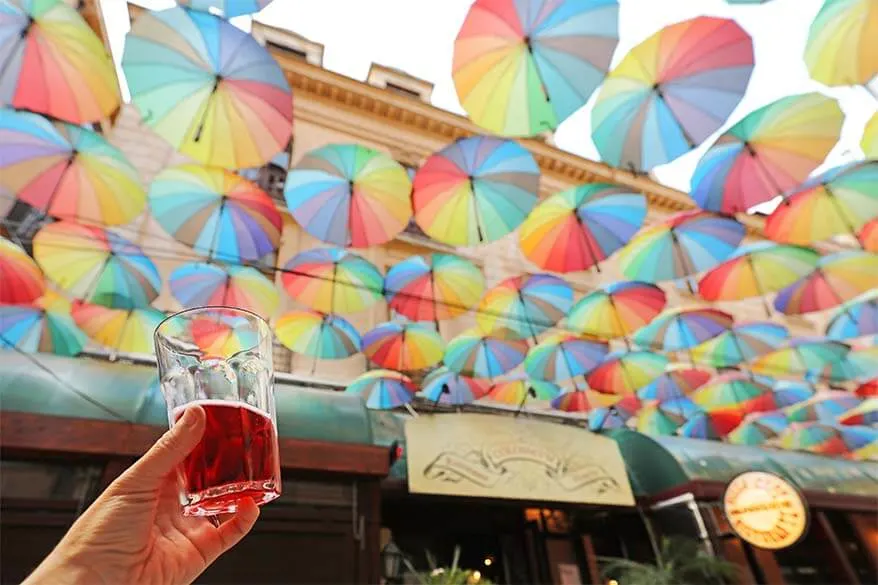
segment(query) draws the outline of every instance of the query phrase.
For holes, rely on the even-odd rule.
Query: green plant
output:
[[[431,571],[423,572],[418,572],[406,557],[404,561],[409,571],[415,575],[421,585],[492,585],[491,581],[482,577],[478,571],[464,569],[460,569],[458,565],[460,554],[460,546],[456,546],[451,567],[442,567],[438,565],[434,556],[430,551],[426,551],[427,560]]]
[[[696,541],[686,538],[673,537],[662,539],[656,564],[642,563],[622,558],[601,558],[606,564],[603,572],[606,577],[618,580],[621,585],[696,585],[713,584],[718,585],[732,582],[738,574],[738,567],[733,563],[709,554]]]

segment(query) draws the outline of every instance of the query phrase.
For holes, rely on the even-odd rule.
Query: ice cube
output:
[[[193,377],[187,369],[177,366],[166,372],[161,381],[161,389],[167,404],[172,409],[191,401],[195,399],[196,395],[195,390],[195,382]]]
[[[225,360],[218,358],[209,358],[202,361],[194,369],[195,388],[197,399],[233,400],[237,398],[237,376],[231,365]]]
[[[258,354],[247,352],[234,357],[230,361],[237,374],[238,394],[241,400],[262,410],[269,410],[269,395],[271,391],[271,379],[270,372],[265,362]]]

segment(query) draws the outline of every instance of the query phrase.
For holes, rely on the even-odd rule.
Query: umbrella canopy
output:
[[[230,306],[246,309],[268,319],[273,316],[279,306],[279,295],[274,283],[253,267],[231,265],[225,266],[196,262],[181,265],[173,271],[168,280],[171,292],[184,308],[190,308],[202,306]]]
[[[861,404],[846,411],[837,417],[837,423],[845,425],[867,425],[871,426],[878,425],[878,398],[872,398],[864,400]]]
[[[319,313],[315,311],[300,310],[286,313],[277,320],[274,327],[275,333],[279,341],[293,352],[320,359],[341,359],[349,357],[359,352],[362,343],[359,333],[348,321],[336,315]]]
[[[366,404],[367,408],[374,409],[392,409],[410,403],[418,389],[415,385],[407,376],[391,370],[379,369],[365,372],[347,386],[344,392],[361,396]]]
[[[854,391],[854,394],[859,397],[862,398],[878,397],[878,378],[861,383]]]
[[[643,401],[666,401],[673,400],[690,395],[694,391],[706,383],[712,376],[711,372],[694,368],[670,369],[637,391],[637,396]]]
[[[434,321],[456,317],[469,311],[478,303],[484,290],[484,277],[480,269],[470,261],[454,255],[434,253],[426,256],[412,256],[396,264],[388,270],[384,283],[385,295],[392,310],[414,321]]]
[[[162,283],[157,267],[134,243],[112,232],[98,227],[63,221],[45,225],[33,238],[34,256],[47,276],[63,289],[69,292],[76,298],[113,308],[129,309],[146,307],[158,296]]]
[[[826,329],[826,334],[829,339],[841,340],[869,335],[878,334],[878,288],[866,293],[841,305],[835,312]]]
[[[180,3],[188,6],[193,9],[207,12],[211,9],[215,9],[221,11],[224,17],[228,19],[239,16],[251,14],[261,11],[274,0],[181,0]]]
[[[780,99],[749,114],[719,137],[701,159],[692,178],[691,195],[701,209],[730,214],[747,210],[795,188],[807,178],[824,160],[839,139],[844,116],[836,100],[817,93],[809,93]]]
[[[766,378],[766,383],[771,383],[773,392],[773,399],[779,408],[783,408],[804,402],[814,397],[815,391],[812,385],[802,382],[784,380],[774,381]]]
[[[436,331],[428,326],[417,323],[386,322],[374,328],[362,336],[362,352],[373,362],[383,368],[401,371],[418,371],[435,365],[442,361],[445,347],[444,343]]]
[[[534,338],[538,334],[554,326],[570,309],[573,303],[573,291],[571,286],[561,278],[550,274],[525,274],[505,279],[485,293],[477,308],[477,324],[482,331],[490,333],[498,329],[507,329],[519,338]]]
[[[587,391],[578,390],[568,391],[561,394],[551,401],[551,405],[554,409],[570,413],[587,413],[592,411],[592,405]]]
[[[598,183],[579,186],[555,194],[540,203],[531,213],[522,225],[519,233],[520,247],[525,256],[536,265],[546,270],[565,273],[585,270],[598,265],[627,243],[641,227],[646,216],[646,199],[644,195],[618,185]],[[565,250],[562,255],[557,250]]]
[[[487,382],[465,377],[445,368],[438,368],[425,378],[422,388],[419,394],[431,402],[453,406],[458,406],[471,403],[481,398],[487,393],[489,386]]]
[[[754,62],[752,40],[746,32],[732,20],[709,17],[700,17],[665,27],[632,49],[610,73],[602,85],[592,112],[592,137],[602,160],[616,167],[645,171],[673,160],[698,146],[722,125],[739,103],[748,85]]]
[[[98,121],[109,117],[118,107],[121,100],[113,61],[101,41],[75,9],[61,1],[8,0],[0,3],[0,104],[7,104],[13,108],[33,111],[76,124]]]
[[[43,273],[30,256],[22,248],[0,235],[0,304],[27,304],[39,298],[46,290]]]
[[[734,320],[733,316],[717,309],[707,308],[695,308],[691,309],[671,309],[667,310],[656,318],[652,322],[636,332],[633,339],[636,344],[644,348],[667,351],[678,351],[692,348],[729,330],[733,326]]]
[[[811,25],[804,55],[809,72],[813,79],[829,86],[866,85],[878,72],[878,51],[875,51],[874,39],[878,37],[878,8],[872,0],[826,0]]]
[[[106,307],[95,304],[77,302],[73,304],[71,313],[76,325],[92,340],[112,350],[129,353],[154,354],[153,333],[158,325],[165,319],[165,314],[152,308],[119,309]]]
[[[859,380],[867,380],[878,376],[878,339],[873,338],[862,345],[854,348],[848,355],[847,364],[842,363],[842,366],[846,365],[847,369],[843,368],[839,375],[848,374],[847,377],[842,377],[842,381]]]
[[[175,238],[211,259],[228,262],[257,261],[277,250],[280,240],[282,220],[273,200],[255,184],[233,173],[220,168],[185,164],[165,169],[156,176],[149,188],[149,205],[151,214],[164,229]]]
[[[878,254],[878,218],[877,218],[870,221],[863,226],[858,235],[858,240],[864,249],[870,252]]]
[[[284,191],[287,206],[295,219],[308,233],[325,242],[338,246],[362,248],[386,243],[403,231],[412,217],[411,195],[412,185],[406,170],[389,156],[376,150],[355,144],[331,144],[312,151],[305,155],[287,175]]]
[[[221,308],[209,311],[205,314],[196,315],[181,326],[183,335],[201,350],[203,357],[229,359],[236,354],[254,347],[259,343],[259,335],[246,318],[238,314],[228,312]]]
[[[557,382],[583,375],[592,370],[602,361],[609,351],[608,345],[603,342],[586,339],[567,332],[560,332],[547,337],[530,349],[524,363],[525,372],[532,378]]]
[[[696,363],[703,364],[719,368],[734,367],[743,362],[747,362],[776,349],[786,342],[790,338],[786,327],[772,322],[752,322],[738,325],[699,345],[692,349],[691,356]]]
[[[415,221],[422,230],[433,239],[454,246],[469,246],[494,241],[515,230],[525,219],[537,202],[540,170],[531,153],[514,141],[487,136],[474,136],[459,139],[428,157],[415,174],[412,195]]]
[[[107,226],[128,223],[141,213],[145,206],[146,197],[137,172],[119,149],[109,143],[99,134],[81,126],[59,122],[53,123],[39,115],[0,108],[0,134],[4,138],[0,143],[0,191],[8,191],[22,201],[48,215]]]
[[[587,382],[590,387],[600,393],[622,395],[631,394],[642,388],[663,374],[669,359],[659,354],[647,351],[635,351],[621,352],[617,351],[609,353],[600,364],[587,375]]]
[[[14,349],[30,353],[38,352],[69,356],[76,356],[88,342],[86,336],[75,324],[69,312],[59,307],[47,307],[20,305],[1,305],[0,310],[0,349]]]
[[[667,300],[664,291],[654,284],[635,281],[624,281],[612,283],[590,293],[578,301],[567,315],[566,320],[568,327],[581,334],[608,340],[627,336],[646,325],[664,309]]]
[[[133,103],[139,111],[145,123],[181,153],[200,163],[231,169],[260,167],[288,145],[291,134],[293,109],[291,90],[279,65],[251,35],[212,14],[174,7],[160,11],[144,11],[133,23],[126,39],[122,63]]]
[[[801,422],[816,421],[830,423],[835,421],[846,412],[861,405],[863,401],[858,397],[848,392],[842,391],[827,391],[816,394],[808,400],[785,408],[784,413],[791,422]]]
[[[701,409],[688,398],[679,396],[678,397],[661,401],[656,404],[644,407],[638,414],[636,428],[639,432],[654,435],[674,435],[680,427],[688,420],[702,413]]]
[[[524,377],[517,377],[507,380],[497,381],[491,385],[483,399],[513,406],[522,406],[529,396],[535,400],[548,401],[555,399],[561,393],[561,389],[553,383],[547,381],[535,380]]]
[[[371,263],[355,253],[335,248],[316,248],[301,252],[288,261],[282,269],[281,283],[288,294],[297,301],[315,310],[326,313],[347,313],[361,311],[371,306],[383,298],[384,280],[378,269]]]
[[[739,424],[745,415],[752,412],[759,412],[775,410],[777,406],[772,392],[772,388],[744,374],[737,372],[730,372],[717,376],[694,392],[690,397],[694,403],[707,413],[715,415],[712,422],[718,425],[722,419],[721,425],[724,429],[721,433],[726,434]]]
[[[796,315],[829,309],[878,288],[878,255],[863,251],[851,250],[822,257],[813,271],[809,274],[780,291],[774,302],[775,308],[787,315]]]
[[[779,445],[785,449],[799,450],[826,455],[846,456],[853,452],[875,445],[878,441],[878,430],[865,427],[834,426],[829,424],[814,422],[791,424],[789,428],[780,436]]]
[[[618,41],[618,4],[616,0],[537,0],[525,3],[507,1],[477,0],[471,7],[455,40],[452,73],[460,103],[475,123],[493,133],[510,136],[531,136],[553,129],[585,103],[604,78]]]
[[[745,227],[734,219],[707,212],[694,210],[683,212],[670,217],[639,232],[619,253],[617,258],[624,274],[629,278],[653,282],[680,279],[710,269],[731,256],[745,235]]]
[[[878,158],[878,113],[875,113],[867,123],[860,144],[865,156],[873,159]]]
[[[824,241],[840,234],[848,234],[852,236],[869,221],[878,216],[878,161],[864,161],[835,168],[807,181],[793,191],[786,194],[783,204],[779,205],[766,220],[764,231],[765,235],[775,241],[799,244]]]
[[[444,361],[449,370],[463,375],[480,378],[494,378],[509,372],[522,363],[528,351],[528,345],[525,340],[517,339],[510,331],[500,329],[491,334],[486,334],[475,328],[456,336],[446,347]]]
[[[835,371],[827,368],[832,368],[833,364],[844,364],[851,348],[843,343],[828,340],[809,338],[798,338],[790,341],[781,347],[758,357],[749,363],[748,367],[753,373],[774,377],[781,377],[801,379],[804,375],[808,380],[826,378],[832,381],[838,380],[831,374]]]
[[[700,412],[691,417],[683,424],[679,428],[677,432],[681,436],[689,438],[712,440],[720,440],[727,436],[740,422],[741,418],[736,416],[730,417],[725,413],[717,412],[712,413]]]
[[[777,438],[786,431],[790,424],[789,419],[781,412],[761,412],[748,414],[738,426],[726,437],[729,442],[734,444],[756,446]]]

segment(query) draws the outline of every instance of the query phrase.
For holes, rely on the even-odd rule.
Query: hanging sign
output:
[[[732,529],[740,538],[756,547],[773,550],[785,548],[794,544],[805,534],[808,524],[808,511],[806,503],[797,488],[784,478],[767,472],[756,471],[742,473],[731,480],[723,496],[723,505],[724,513]]]

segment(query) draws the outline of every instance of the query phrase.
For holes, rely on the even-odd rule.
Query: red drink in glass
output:
[[[200,405],[206,414],[206,428],[203,438],[182,464],[183,489],[189,503],[183,508],[186,515],[209,515],[236,511],[239,498],[251,497],[258,505],[268,502],[280,496],[280,471],[277,435],[274,423],[269,415],[244,402],[217,400],[198,400],[173,410],[174,421],[178,420],[188,406]]]

